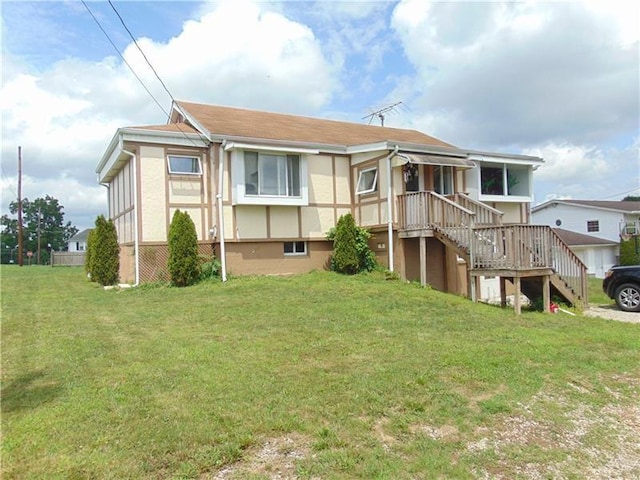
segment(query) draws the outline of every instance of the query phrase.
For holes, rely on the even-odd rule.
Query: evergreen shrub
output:
[[[103,215],[99,215],[96,220],[94,232],[92,238],[92,251],[90,255],[91,259],[91,279],[104,286],[117,284],[119,277],[119,248],[116,229],[112,220],[107,221]]]
[[[91,274],[93,268],[92,265],[93,255],[95,248],[94,229],[90,229],[88,233],[87,240],[87,248],[85,254],[85,262],[84,269],[85,267],[85,272],[89,277],[93,282],[94,280]]]
[[[363,228],[356,226],[352,214],[347,214],[340,217],[336,226],[329,231],[326,238],[334,242],[333,253],[331,259],[331,269],[340,273],[353,274],[365,271],[372,271],[376,266],[375,256],[369,247],[368,241],[371,237],[370,232]]]
[[[169,251],[168,268],[171,281],[175,286],[182,287],[190,285],[196,282],[200,275],[200,264],[198,256],[197,236],[194,223],[187,212],[182,212],[177,209],[173,216],[168,235],[168,243]]]

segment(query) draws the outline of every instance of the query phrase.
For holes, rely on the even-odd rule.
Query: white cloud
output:
[[[611,15],[605,19],[580,3],[541,3],[537,2],[491,3],[446,2],[430,3],[416,0],[399,3],[394,12],[392,23],[417,74],[407,100],[415,111],[424,112],[427,117],[437,117],[444,111],[447,118],[457,117],[455,124],[435,122],[437,130],[430,132],[462,145],[483,148],[520,148],[550,141],[558,143],[568,140],[581,144],[609,142],[623,133],[629,135],[638,131],[640,66],[638,44],[621,46],[618,24],[612,20],[623,16]],[[639,6],[633,2],[636,15],[631,17],[637,19]]]
[[[536,173],[536,179],[565,183],[579,177],[584,181],[595,180],[603,177],[610,173],[610,168],[605,157],[605,153],[597,148],[592,146],[571,145],[566,143],[560,145],[553,143],[540,147],[525,149],[525,154],[543,158],[545,162]]]
[[[67,218],[86,215],[87,208],[98,209],[93,214],[105,213],[106,192],[95,184],[95,167],[118,127],[140,124],[164,123],[167,119],[116,54],[97,61],[87,61],[71,56],[38,70],[5,48],[3,52],[2,117],[2,154],[3,172],[16,172],[17,145],[22,145],[26,177],[23,195],[34,198],[46,193],[56,196],[66,208]],[[331,66],[324,57],[317,39],[309,28],[269,9],[269,5],[246,2],[211,4],[202,17],[185,22],[180,34],[170,39],[140,39],[140,45],[176,99],[298,113],[318,110],[329,102],[336,87]],[[166,110],[170,109],[170,100],[134,45],[129,43],[123,55]],[[13,199],[3,191],[3,205]]]

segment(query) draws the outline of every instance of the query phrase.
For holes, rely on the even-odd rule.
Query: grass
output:
[[[628,431],[623,418],[640,403],[640,326],[590,318],[528,312],[522,315],[398,281],[385,281],[381,274],[346,277],[323,271],[292,277],[235,278],[226,284],[206,283],[184,289],[151,287],[106,292],[84,279],[81,269],[2,266],[2,459],[5,478],[217,478],[271,478],[276,476],[314,478],[525,478],[535,469],[546,477],[589,477],[608,465],[619,465],[622,451],[636,459],[637,431]],[[640,466],[632,467],[621,476],[640,475]]]
[[[588,284],[589,304],[593,306],[601,306],[614,305],[615,301],[607,296],[604,292],[602,288],[602,284],[603,280],[593,277],[588,277]]]

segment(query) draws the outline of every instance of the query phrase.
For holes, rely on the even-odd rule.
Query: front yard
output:
[[[234,278],[228,284],[206,283],[185,289],[148,287],[119,291],[104,291],[85,279],[80,269],[2,266],[2,466],[4,478],[188,478],[207,479],[318,478],[640,478],[640,325],[558,314],[526,313],[522,315],[397,281],[385,281],[382,275],[343,277],[327,272],[288,277]]]

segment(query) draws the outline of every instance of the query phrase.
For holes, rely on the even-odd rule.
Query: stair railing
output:
[[[493,226],[498,225],[502,225],[503,221],[503,212],[474,199],[463,193],[458,192],[454,194],[448,195],[446,197],[461,206],[475,213],[475,225],[488,225]]]

